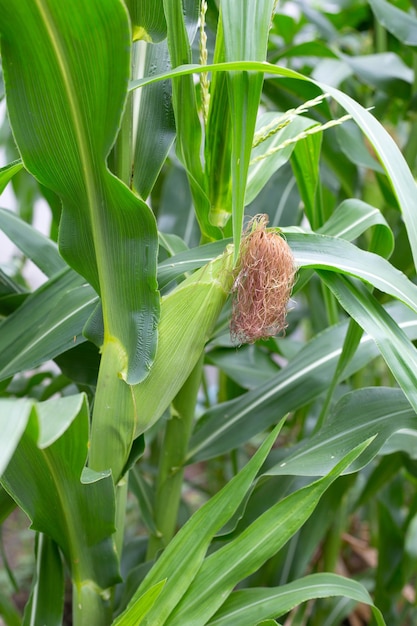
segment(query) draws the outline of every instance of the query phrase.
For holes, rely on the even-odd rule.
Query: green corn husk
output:
[[[194,273],[169,294],[162,298],[160,323],[158,329],[158,344],[156,356],[150,373],[144,381],[131,387],[117,373],[123,369],[124,357],[117,343],[108,338],[104,343],[91,429],[89,464],[96,472],[111,468],[115,482],[122,476],[130,452],[133,440],[152,426],[160,417],[173,400],[189,376],[201,355],[219,314],[227,298],[233,283],[233,246],[229,246],[223,254]]]
[[[143,382],[132,387],[138,417],[136,437],[147,430],[158,420],[180,390],[196,364],[213,329],[214,325],[232,287],[233,281],[233,246],[228,246],[224,254],[212,261],[185,280],[172,292],[162,299],[157,353],[151,372]]]

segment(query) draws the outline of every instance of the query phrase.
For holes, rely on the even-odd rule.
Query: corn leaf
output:
[[[344,277],[321,271],[318,273],[327,286],[328,285],[344,308],[369,335],[373,338],[392,373],[415,411],[417,411],[417,392],[415,384],[415,372],[417,368],[417,350],[404,332],[394,321],[372,294],[356,285]]]
[[[56,273],[67,267],[65,262],[60,256],[56,244],[38,231],[11,211],[0,208],[0,228],[9,238],[23,253],[27,257],[33,261],[46,276],[51,277]]]
[[[285,416],[287,412],[295,410],[309,403],[328,387],[328,381],[332,379],[340,356],[347,327],[345,323],[328,329],[310,341],[273,379],[233,400],[219,405],[207,411],[200,419],[191,438],[187,460],[193,462],[217,456],[235,448]],[[363,367],[378,355],[378,349],[369,335],[364,335],[361,339],[357,352],[343,373],[342,380],[348,377]],[[392,307],[387,308],[399,326],[414,340],[417,336],[417,321],[414,313],[399,303]]]
[[[235,258],[237,258],[241,237],[247,180],[253,140],[263,82],[263,74],[244,72],[229,72],[228,77],[229,96],[232,131],[232,196],[233,236],[235,247]],[[233,0],[223,0],[221,4],[221,17],[224,41],[225,62],[246,60],[265,61],[274,0],[254,0],[249,3],[237,3]]]
[[[1,430],[4,432],[10,419],[10,409],[11,403],[20,422],[26,421],[26,427],[1,479],[2,484],[31,520],[33,529],[48,535],[60,546],[72,574],[73,581],[78,585],[89,585],[92,580],[101,588],[106,588],[118,581],[118,565],[111,537],[114,531],[114,495],[113,482],[109,473],[83,472],[88,450],[89,413],[84,395],[76,395],[36,404],[28,401],[23,405],[5,400],[0,401]]]
[[[149,195],[175,138],[175,123],[171,99],[173,94],[171,84],[168,80],[149,85],[144,88],[134,106],[134,117],[137,123],[135,147],[134,164],[140,164],[134,167],[133,174],[133,183],[136,190],[142,198],[146,199]],[[170,67],[170,63],[167,42],[164,41],[158,44],[147,44],[146,49],[144,76],[164,72]],[[143,53],[143,42],[139,51]]]
[[[9,183],[13,176],[23,168],[23,164],[19,159],[8,164],[0,169],[0,194],[3,192],[7,184]]]
[[[70,349],[75,345],[85,341],[82,331],[88,317],[92,314],[97,303],[97,295],[81,276],[67,268],[52,278],[27,298],[23,304],[0,324],[0,379],[5,379],[19,372],[30,369]]]
[[[267,471],[267,475],[302,475],[317,476],[326,474],[344,455],[349,450],[360,441],[375,437],[368,448],[352,465],[348,471],[355,472],[364,467],[377,455],[384,444],[399,430],[410,429],[417,433],[417,425],[416,412],[400,389],[377,387],[360,389],[349,393],[340,399],[328,420],[319,432],[290,449],[288,454],[283,461]],[[366,417],[363,409],[366,405]]]
[[[369,439],[349,451],[327,476],[293,493],[267,510],[237,537],[206,558],[184,596],[167,621],[166,626],[203,626],[231,593],[236,584],[255,571],[282,548],[285,544],[299,529],[311,515],[323,494],[336,479],[369,445]]]
[[[377,19],[381,24],[385,28],[402,42],[408,46],[417,47],[417,20],[412,13],[403,11],[385,0],[369,0],[369,3]]]
[[[232,593],[216,614],[208,621],[208,626],[252,626],[260,617],[277,616],[283,615],[302,603],[313,599],[340,596],[354,600],[358,602],[370,605],[378,626],[383,626],[385,623],[379,610],[374,606],[371,598],[365,587],[355,580],[345,578],[335,574],[320,573],[310,575],[285,585],[267,589],[244,589]]]
[[[249,462],[225,487],[213,497],[194,514],[175,536],[151,570],[139,588],[138,593],[144,593],[158,582],[166,579],[166,583],[160,595],[157,606],[146,617],[143,624],[149,626],[157,626],[165,624],[166,619],[192,582],[203,561],[207,550],[214,535],[232,516],[242,500],[269,452],[279,432],[280,425],[268,436],[262,445]]]
[[[108,0],[93,0],[87,4],[79,0],[70,0],[63,4],[57,0],[24,0],[14,5],[2,0],[0,6],[2,17],[0,28],[2,59],[9,115],[14,135],[26,169],[40,182],[60,196],[63,202],[59,244],[61,253],[67,262],[86,278],[102,298],[106,335],[118,343],[125,360],[121,374],[129,383],[141,381],[148,373],[156,348],[156,325],[159,309],[156,276],[157,235],[155,221],[150,209],[109,172],[106,166],[106,157],[115,139],[125,100],[129,70],[130,32],[126,10],[121,3]],[[36,49],[36,63],[28,65],[27,60]]]
[[[143,622],[144,619],[157,600],[161,593],[166,581],[163,580],[151,587],[142,595],[135,594],[125,611],[113,622],[112,626],[140,626]]]
[[[64,600],[64,571],[62,559],[57,544],[51,539],[43,534],[38,534],[36,538],[35,552],[36,554],[36,568],[31,595],[25,609],[22,626],[29,626],[35,623],[43,623],[53,626],[61,626],[63,618]]]

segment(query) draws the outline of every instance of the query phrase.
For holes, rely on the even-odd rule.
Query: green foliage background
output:
[[[411,0],[281,0],[220,1],[172,0],[68,0],[20,0],[19,4],[0,0],[1,74],[0,95],[7,111],[0,137],[5,165],[0,170],[0,192],[10,185],[18,208],[0,207],[0,228],[16,247],[13,260],[0,266],[0,516],[3,532],[0,613],[6,624],[166,625],[171,626],[281,624],[327,626],[357,623],[402,626],[416,622],[417,335],[416,98],[417,4]],[[285,335],[235,347],[229,338],[230,293],[244,225],[259,212],[286,237],[298,269]],[[15,552],[8,538],[19,507],[30,520],[35,560],[30,576],[15,567]],[[47,203],[52,223],[47,237],[33,228],[40,198]],[[45,281],[35,290],[26,280],[28,259],[42,271]],[[16,605],[17,590],[23,590],[25,608]]]

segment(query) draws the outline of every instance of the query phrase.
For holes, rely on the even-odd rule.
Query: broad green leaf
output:
[[[408,46],[417,46],[417,18],[410,12],[406,13],[385,0],[368,0],[377,19],[381,24],[385,28],[402,42]]]
[[[8,112],[14,136],[26,168],[37,180],[60,196],[63,204],[59,244],[61,253],[67,262],[86,278],[102,298],[106,335],[118,344],[125,361],[120,375],[131,384],[146,378],[156,350],[156,324],[159,312],[159,300],[156,281],[157,234],[155,221],[150,209],[109,172],[106,166],[106,158],[115,138],[126,98],[130,55],[130,33],[127,13],[122,3],[109,0],[91,0],[87,5],[80,0],[70,0],[64,4],[56,0],[24,0],[13,6],[4,0],[0,4],[2,19],[0,27],[2,60],[5,79]],[[26,62],[36,48],[36,65]]]
[[[347,453],[327,476],[293,493],[270,508],[256,520],[237,537],[206,558],[184,596],[167,621],[167,626],[203,626],[222,604],[239,582],[254,572],[283,547],[286,543],[299,529],[311,515],[325,491],[344,470],[363,452],[370,441],[368,440]]]
[[[167,27],[164,13],[163,0],[126,0],[126,5],[129,11],[132,25],[133,36],[133,40],[142,40],[149,42],[157,43],[165,38],[167,34]]]
[[[22,626],[30,626],[34,624],[47,624],[51,626],[62,626],[64,602],[64,572],[62,560],[58,547],[54,541],[44,534],[39,533],[36,539],[36,570],[34,576],[34,581],[30,598],[26,606]]]
[[[84,395],[76,395],[36,404],[28,403],[32,407],[26,428],[1,480],[3,485],[31,520],[33,529],[48,535],[59,545],[66,558],[75,586],[87,588],[93,583],[104,589],[118,582],[118,565],[111,536],[114,532],[114,489],[110,473],[97,473],[90,470],[83,472],[88,452],[89,417],[87,404]],[[1,422],[6,423],[10,418],[10,405],[4,399],[0,404]]]
[[[17,172],[18,172],[23,168],[23,164],[20,160],[16,160],[3,167],[0,168],[0,194],[3,192],[6,186]]]
[[[233,592],[219,610],[208,623],[209,626],[252,626],[257,619],[262,617],[283,615],[302,603],[313,599],[337,596],[349,598],[358,602],[370,605],[377,624],[383,626],[385,623],[379,610],[374,606],[371,598],[365,587],[355,580],[329,573],[319,573],[310,575],[285,585],[278,587],[266,589],[246,589]]]
[[[332,378],[340,356],[347,327],[346,323],[328,329],[313,339],[271,380],[234,400],[220,404],[207,411],[199,420],[191,437],[187,461],[196,461],[214,457],[236,448],[255,435],[284,417],[289,411],[293,411],[310,402],[328,388],[328,383]],[[379,354],[378,349],[369,335],[364,335],[361,339],[357,352],[343,374],[343,379],[348,377],[363,367]],[[396,320],[399,327],[404,329],[413,339],[417,336],[417,321],[414,313],[398,303],[395,307],[389,308],[389,312]]]
[[[43,271],[46,276],[50,277],[68,266],[59,255],[57,247],[55,243],[18,217],[16,214],[11,211],[0,208],[0,228],[21,251],[25,256],[29,258]]]
[[[368,334],[373,338],[388,366],[413,408],[417,411],[417,392],[415,384],[415,372],[417,368],[417,350],[400,327],[394,321],[374,297],[366,290],[360,289],[343,277],[320,271],[321,278],[330,288],[341,304],[345,309]]]
[[[351,466],[348,471],[355,472],[366,466],[377,454],[394,433],[403,429],[414,429],[417,435],[417,419],[416,412],[399,389],[374,387],[353,391],[342,397],[334,409],[331,416],[320,431],[289,450],[289,454],[277,465],[266,472],[272,475],[291,475],[320,476],[326,474],[347,452],[364,440],[375,437],[365,451]]]
[[[158,599],[165,585],[166,581],[162,580],[147,590],[144,594],[139,597],[135,594],[125,611],[113,622],[112,626],[140,626],[143,622],[143,620]]]
[[[256,475],[266,458],[279,432],[280,426],[273,430],[262,445],[243,469],[214,496],[195,513],[174,537],[150,571],[139,588],[138,593],[144,593],[157,583],[166,579],[166,583],[159,597],[157,605],[147,616],[142,624],[156,626],[165,624],[166,619],[192,582],[204,559],[207,550],[213,537],[234,513],[250,487]]]
[[[97,304],[97,295],[83,278],[68,268],[56,275],[26,299],[20,307],[0,324],[0,378],[5,379],[18,372],[30,369],[72,348],[77,343],[85,341],[81,333],[85,323]]]

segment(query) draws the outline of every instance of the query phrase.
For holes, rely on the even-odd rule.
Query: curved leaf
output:
[[[217,456],[235,448],[280,419],[289,411],[293,411],[310,402],[328,388],[328,381],[332,379],[340,356],[347,327],[345,323],[330,328],[313,339],[271,380],[234,400],[220,404],[206,412],[199,420],[191,437],[187,461],[192,462]],[[349,377],[378,355],[378,349],[369,335],[364,335],[352,360],[343,373],[342,379]],[[417,337],[417,320],[415,314],[407,308],[398,303],[388,309],[399,325],[413,339]]]
[[[348,471],[355,472],[366,466],[376,455],[393,434],[403,429],[413,429],[417,435],[417,419],[416,412],[411,406],[401,390],[390,388],[368,388],[354,391],[343,396],[336,406],[331,416],[320,431],[300,444],[289,450],[289,454],[284,460],[267,471],[267,475],[291,475],[320,476],[326,474],[347,452],[359,443],[372,437],[375,437],[366,450],[352,465]]]
[[[86,341],[81,333],[86,321],[93,311],[97,303],[97,295],[81,276],[68,268],[55,276],[28,297],[20,307],[0,324],[0,379],[5,379],[18,372],[30,369],[72,348],[75,344]]]
[[[48,535],[61,547],[72,573],[73,581],[78,584],[96,582],[102,589],[111,586],[118,580],[118,565],[111,537],[114,532],[114,493],[112,477],[109,473],[98,474],[91,471],[82,478],[82,474],[88,451],[89,412],[84,395],[77,395],[36,404],[30,402],[31,410],[26,428],[1,480],[2,484],[32,521],[32,528]],[[10,418],[9,401],[0,400],[0,418],[3,426]]]
[[[192,582],[204,559],[208,547],[213,537],[234,513],[250,487],[256,475],[266,458],[279,432],[280,424],[269,435],[245,467],[214,496],[197,511],[180,530],[175,536],[139,587],[138,593],[144,593],[161,580],[168,579],[160,595],[157,606],[146,616],[144,624],[155,626],[161,626],[166,623],[166,619]]]
[[[277,553],[308,519],[317,505],[321,497],[338,476],[345,471],[370,442],[368,440],[347,453],[327,476],[295,492],[271,507],[259,517],[237,537],[207,557],[204,561],[184,596],[167,621],[167,626],[203,626],[207,621],[223,603],[238,583],[261,567],[267,560]]]
[[[271,616],[275,617],[283,615],[302,603],[313,599],[340,596],[354,600],[358,602],[370,605],[377,624],[383,626],[385,623],[379,610],[373,605],[371,597],[363,585],[354,580],[334,574],[319,573],[310,575],[285,585],[278,587],[266,589],[244,589],[233,592],[219,610],[208,623],[208,626],[252,626],[257,620]]]
[[[57,245],[11,211],[0,208],[0,228],[19,249],[38,266],[45,275],[49,277],[67,267],[65,261],[59,256]]]
[[[23,164],[19,159],[0,168],[0,194],[3,192],[6,186],[10,181],[14,175],[20,171],[23,167]]]
[[[320,275],[323,281],[328,285],[345,309],[368,334],[373,338],[392,373],[412,406],[417,412],[417,391],[415,383],[415,373],[417,369],[417,350],[405,333],[394,321],[374,297],[367,291],[356,286],[345,278],[334,274],[320,271]]]
[[[384,0],[368,0],[377,19],[381,24],[385,28],[395,36],[403,43],[408,46],[417,46],[417,19],[411,13],[407,13],[401,10],[394,5]]]
[[[167,27],[164,13],[163,0],[126,0],[126,5],[129,11],[131,19],[133,34],[133,40],[140,40],[156,43],[166,38],[167,32]]]

